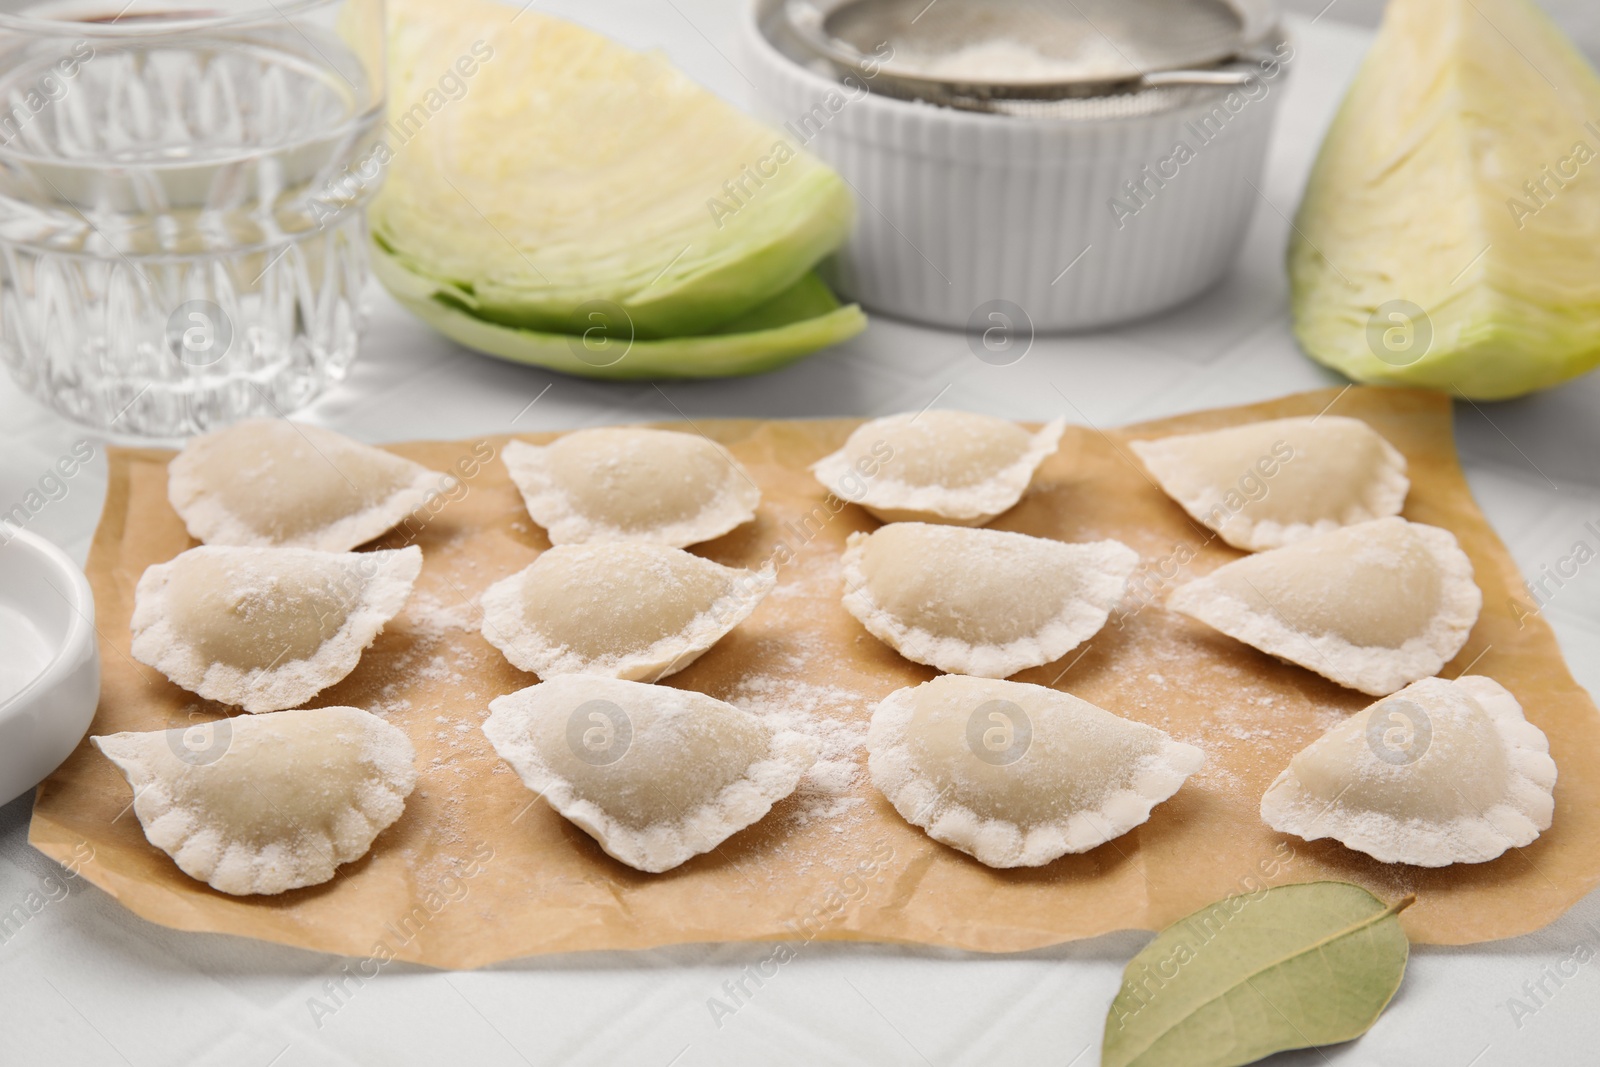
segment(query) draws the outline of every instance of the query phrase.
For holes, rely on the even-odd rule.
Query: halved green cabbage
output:
[[[615,380],[738,376],[774,370],[821,348],[840,342],[864,330],[866,318],[857,305],[842,306],[815,274],[807,274],[785,291],[704,335],[625,341],[625,328],[607,320],[618,332],[587,347],[579,332],[544,332],[492,323],[453,303],[451,297],[411,274],[379,248],[374,253],[374,272],[402,305],[445,336],[465,346],[504,359],[588,377]]]
[[[540,13],[479,0],[390,0],[390,142],[396,146],[387,179],[369,212],[374,237],[407,272],[426,279],[460,309],[490,323],[553,332],[566,331],[581,306],[599,299],[625,310],[639,339],[706,333],[790,289],[845,238],[853,219],[853,198],[837,174],[772,131],[694,84],[659,55],[635,52],[581,27]]]
[[[1600,364],[1600,79],[1571,41],[1529,0],[1392,0],[1381,31],[1326,138],[1299,211],[1289,254],[1295,333],[1310,356],[1360,381],[1424,385],[1477,399],[1507,398],[1559,383]]]

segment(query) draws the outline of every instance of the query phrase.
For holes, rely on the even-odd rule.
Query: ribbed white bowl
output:
[[[45,778],[75,749],[90,726],[99,700],[100,665],[93,595],[85,575],[65,553],[44,538],[0,522],[0,635],[5,662],[0,687],[0,804],[7,803]]]
[[[1087,121],[1045,120],[984,114],[905,101],[858,89],[854,92],[786,56],[769,34],[780,0],[754,0],[742,32],[745,55],[767,117],[796,141],[834,166],[858,193],[858,221],[851,239],[826,269],[835,288],[872,310],[939,326],[966,327],[982,304],[1001,298],[1020,306],[1036,331],[1080,330],[1135,319],[1185,301],[1219,280],[1237,254],[1255,203],[1274,113],[1288,73],[1286,65],[1224,120],[1212,118],[1215,138],[1203,141],[1202,119],[1224,104],[1230,89],[1219,89],[1197,104],[1145,117]],[[1147,165],[1161,182],[1147,180],[1142,200],[1129,198],[1125,183],[1142,179]],[[1194,151],[1188,162],[1156,170],[1181,141]]]

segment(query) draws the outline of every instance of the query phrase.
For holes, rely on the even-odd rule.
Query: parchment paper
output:
[[[478,730],[491,698],[533,683],[479,636],[476,599],[490,583],[530,563],[549,543],[528,517],[499,460],[470,463],[505,440],[392,445],[393,452],[462,477],[461,484],[375,547],[420,544],[426,560],[414,597],[349,677],[311,703],[366,706],[404,729],[417,747],[420,780],[402,818],[330,883],[273,897],[231,898],[188,878],[141,834],[124,780],[87,742],[38,790],[29,840],[150,920],[177,928],[230,933],[329,952],[463,968],[528,954],[724,940],[818,938],[923,943],[997,952],[1028,949],[1124,928],[1158,928],[1212,900],[1265,885],[1333,877],[1361,883],[1386,898],[1417,894],[1402,922],[1415,942],[1462,944],[1523,934],[1551,922],[1600,880],[1600,716],[1565,667],[1549,627],[1515,608],[1528,605],[1513,562],[1476,507],[1455,458],[1449,402],[1433,393],[1354,387],[1104,432],[1073,426],[1020,505],[992,525],[1067,541],[1117,537],[1142,553],[1135,590],[1102,633],[1064,660],[1016,677],[1061,688],[1206,749],[1209,764],[1143,826],[1097,849],[1032,870],[994,871],[909,827],[870,785],[861,744],[872,705],[894,689],[933,677],[870,637],[840,605],[839,555],[847,533],[876,525],[854,505],[831,514],[805,467],[843,442],[855,421],[698,423],[746,464],[765,495],[756,522],[695,550],[726,565],[754,566],[777,555],[780,586],[751,619],[670,683],[814,726],[833,762],[756,826],[665,875],[643,875],[615,861],[523,787]],[[1446,677],[1468,666],[1505,684],[1548,736],[1560,774],[1553,827],[1534,844],[1488,863],[1429,870],[1382,864],[1330,842],[1308,843],[1270,831],[1258,818],[1259,795],[1295,752],[1368,699],[1161,610],[1161,570],[1192,553],[1175,582],[1204,573],[1239,554],[1209,537],[1143,475],[1127,440],[1324,410],[1336,413],[1364,418],[1408,456],[1413,484],[1404,515],[1453,530],[1471,558],[1484,594],[1483,616]],[[156,729],[208,720],[225,713],[129,659],[128,621],[138,575],[193,544],[165,498],[166,451],[111,449],[108,499],[87,567],[98,607],[105,684],[92,733]]]

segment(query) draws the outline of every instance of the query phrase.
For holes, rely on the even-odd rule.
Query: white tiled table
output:
[[[25,843],[30,799],[0,808],[0,913],[36,891],[55,899],[0,943],[0,1064],[212,1064],[245,1067],[347,1064],[965,1063],[1092,1064],[1122,966],[1148,935],[1127,933],[1004,959],[888,946],[809,944],[719,1029],[706,1002],[770,947],[698,945],[659,951],[544,957],[454,975],[392,964],[318,1027],[306,1005],[344,960],[222,936],[181,934],[139,920],[81,881],[56,890],[58,871]],[[962,337],[879,320],[856,340],[765,378],[695,384],[601,386],[480,358],[433,336],[377,291],[364,356],[350,381],[303,415],[366,440],[461,437],[509,429],[531,399],[551,388],[513,427],[525,431],[677,417],[872,415],[939,402],[1021,418],[1066,417],[1103,425],[1270,397],[1337,381],[1299,355],[1287,333],[1282,248],[1310,157],[1369,37],[1327,19],[1294,23],[1301,51],[1246,253],[1225,283],[1193,304],[1152,322],[1097,336],[1041,340],[1020,364],[998,369],[972,358]],[[1592,896],[1539,935],[1467,949],[1417,949],[1397,1000],[1368,1036],[1352,1045],[1282,1057],[1283,1064],[1582,1064],[1600,1061],[1600,965],[1588,964],[1518,1025],[1507,1002],[1580,943],[1600,948],[1600,896]],[[1527,574],[1563,557],[1600,511],[1600,378],[1515,403],[1458,407],[1458,440],[1474,491]],[[635,45],[661,46],[687,71],[728,98],[748,104],[733,42],[734,6],[727,0],[640,0],[599,9],[573,1],[549,6]],[[4,384],[0,384],[0,502],[9,508],[82,433]],[[1600,567],[1570,581],[1546,609],[1580,681],[1600,692]],[[105,470],[100,458],[31,524],[82,559],[99,512]]]

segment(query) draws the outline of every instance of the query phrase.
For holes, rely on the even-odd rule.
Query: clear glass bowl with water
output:
[[[343,377],[357,353],[367,264],[364,206],[383,176],[379,143],[384,81],[382,0],[148,0],[38,4],[0,0],[0,358],[22,388],[79,422],[119,433],[174,437],[256,415],[287,414]]]

